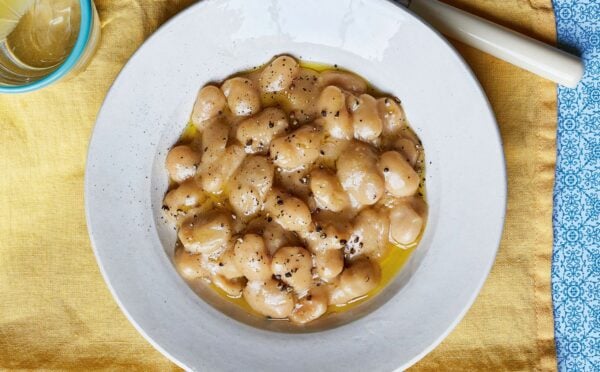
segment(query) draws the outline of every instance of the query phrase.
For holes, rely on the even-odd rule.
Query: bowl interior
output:
[[[117,301],[132,323],[153,345],[187,369],[234,370],[252,365],[255,370],[278,370],[283,364],[293,369],[352,370],[406,368],[438,344],[459,321],[474,300],[493,263],[502,230],[506,193],[506,183],[502,149],[495,121],[484,94],[468,68],[446,41],[411,14],[388,1],[346,0],[329,1],[305,0],[300,7],[294,0],[248,1],[242,0],[204,1],[189,8],[154,35],[132,58],[113,85],[100,113],[90,146],[86,174],[86,210],[91,238],[102,273]],[[375,86],[402,99],[409,121],[423,142],[427,161],[426,183],[430,213],[422,243],[404,269],[380,295],[357,308],[301,329],[282,322],[266,322],[243,312],[209,291],[199,298],[175,271],[171,258],[176,233],[160,220],[162,199],[168,183],[163,163],[166,153],[186,125],[198,89],[209,81],[218,81],[235,72],[258,65],[283,52],[302,59],[339,65],[365,77]],[[289,353],[290,344],[300,353]]]
[[[436,184],[439,170],[429,158],[428,148],[431,137],[425,133],[425,129],[416,122],[414,128],[419,136],[423,133],[422,139],[425,150],[426,161],[431,163],[426,172],[426,181],[427,199],[430,206],[428,221],[421,243],[407,263],[392,282],[376,296],[358,306],[344,312],[329,314],[306,325],[300,326],[288,322],[272,321],[248,313],[233,303],[223,298],[203,282],[192,284],[192,288],[210,305],[237,320],[249,325],[267,330],[296,333],[325,330],[345,324],[369,313],[383,304],[403,287],[409,281],[431,244],[438,213],[439,185]],[[337,49],[329,48],[316,44],[293,44],[286,40],[272,41],[266,49],[259,39],[254,46],[250,43],[247,51],[243,53],[243,60],[234,57],[230,60],[224,59],[221,64],[232,69],[227,71],[225,67],[216,74],[204,76],[204,81],[199,82],[196,91],[208,82],[221,81],[230,75],[265,63],[275,55],[286,53],[296,57],[302,56],[302,60],[338,66],[360,74],[370,82],[375,82],[377,88],[397,96],[403,101],[409,121],[411,121],[410,92],[405,92],[400,86],[388,83],[391,76],[395,75],[396,66],[381,66],[360,55],[340,53]],[[172,225],[163,217],[162,200],[168,187],[168,175],[164,166],[167,153],[179,137],[186,126],[191,113],[192,105],[186,106],[178,105],[173,113],[172,124],[163,129],[157,145],[151,177],[151,189],[152,211],[159,238],[167,257],[172,261],[177,234]],[[185,97],[182,102],[189,102],[191,97]]]

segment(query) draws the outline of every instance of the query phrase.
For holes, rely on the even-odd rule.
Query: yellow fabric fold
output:
[[[475,73],[485,91],[494,110],[502,136],[508,176],[508,202],[504,233],[495,265],[478,298],[461,323],[436,349],[413,367],[410,371],[543,371],[556,370],[554,343],[550,279],[552,244],[552,191],[554,179],[556,123],[556,86],[552,83],[460,43],[453,43]],[[453,0],[446,2],[549,43],[555,43],[555,26],[551,0],[513,0],[507,1]]]
[[[97,112],[112,81],[134,51],[161,24],[194,1],[190,0],[97,0],[96,4],[102,23],[102,39],[97,53],[87,70],[75,78],[36,93],[14,96],[0,96],[0,186],[0,342],[0,369],[47,369],[168,370],[177,368],[141,337],[122,315],[101,278],[88,240],[83,207],[83,179],[87,146]],[[496,264],[480,296],[463,321],[439,347],[414,366],[411,370],[551,370],[555,368],[550,295],[550,257],[552,246],[551,218],[556,114],[555,85],[463,45],[456,45],[481,81],[496,113],[504,142],[509,178],[509,201],[505,233]],[[554,42],[554,20],[549,0],[456,0],[451,3],[547,41]]]

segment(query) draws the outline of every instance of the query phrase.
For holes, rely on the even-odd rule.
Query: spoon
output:
[[[442,33],[452,38],[547,79],[570,88],[575,88],[581,79],[584,72],[584,67],[580,58],[537,40],[484,19],[435,0],[396,0],[426,21]]]

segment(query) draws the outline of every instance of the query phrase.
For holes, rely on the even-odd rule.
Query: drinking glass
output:
[[[100,39],[100,23],[96,9],[92,0],[0,0],[0,93],[22,93],[39,89],[61,80],[75,75],[87,66],[96,49]]]

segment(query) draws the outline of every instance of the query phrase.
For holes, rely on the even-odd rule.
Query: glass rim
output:
[[[69,55],[58,68],[47,75],[38,80],[21,85],[9,86],[0,85],[0,93],[24,93],[34,91],[45,87],[55,82],[68,74],[77,63],[84,52],[91,34],[93,18],[92,3],[93,0],[79,0],[80,5],[81,19],[79,31],[77,39]]]

